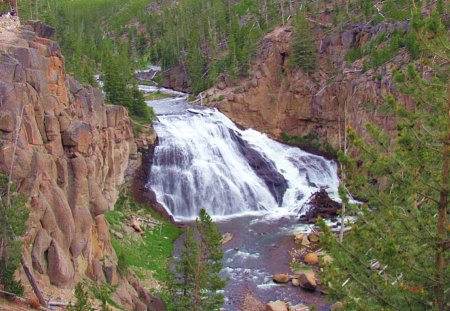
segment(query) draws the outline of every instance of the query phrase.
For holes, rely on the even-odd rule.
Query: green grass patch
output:
[[[168,98],[174,97],[173,96],[169,94],[165,94],[158,91],[158,92],[147,94],[144,95],[144,99],[147,100],[156,100]]]
[[[116,205],[116,209],[105,214],[105,216],[113,229],[124,235],[121,240],[112,234],[112,245],[118,257],[118,264],[119,270],[125,271],[129,269],[133,270],[139,278],[144,279],[150,274],[158,281],[164,283],[169,279],[170,275],[168,264],[172,257],[173,248],[173,244],[183,231],[175,225],[160,217],[154,212],[145,206],[137,204],[130,199],[127,195],[121,195]],[[123,228],[129,221],[132,214],[153,219],[158,221],[161,225],[156,225],[152,228],[141,228],[145,231],[145,236],[141,238],[136,234],[128,235],[117,228]]]

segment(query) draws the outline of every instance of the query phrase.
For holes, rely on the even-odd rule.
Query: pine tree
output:
[[[294,25],[294,31],[292,45],[292,51],[290,57],[289,64],[291,68],[300,68],[307,72],[313,72],[316,68],[317,64],[316,49],[310,26],[308,21],[304,12],[298,12],[295,18]]]
[[[224,302],[224,296],[217,292],[225,287],[225,281],[220,278],[219,274],[222,268],[222,264],[223,254],[221,241],[222,237],[209,215],[202,209],[196,222],[194,228],[188,228],[185,233],[185,236],[179,259],[175,263],[175,267],[170,288],[173,306],[173,310],[182,310],[205,311],[219,310]]]
[[[4,290],[20,295],[22,295],[24,289],[21,283],[14,278],[14,272],[19,268],[22,255],[22,242],[19,238],[26,233],[26,223],[28,218],[29,212],[25,205],[27,199],[22,195],[17,193],[13,184],[8,192],[7,186],[8,182],[8,177],[4,175],[0,175],[0,260],[0,282],[3,286]]]
[[[199,235],[200,253],[198,257],[196,276],[196,282],[194,292],[194,301],[197,305],[201,306],[201,310],[217,310],[224,304],[224,298],[222,294],[217,293],[217,291],[223,289],[225,286],[225,282],[221,279],[219,274],[222,268],[223,251],[222,248],[222,236],[213,222],[211,218],[204,209],[201,209],[199,215],[199,219],[196,220],[196,227]]]
[[[425,21],[416,13],[411,24],[418,39],[421,52],[420,57],[403,71],[394,72],[395,82],[403,98],[410,97],[414,105],[406,105],[390,96],[387,105],[397,118],[397,132],[394,140],[387,134],[373,125],[367,125],[373,140],[363,140],[350,131],[351,140],[361,153],[357,159],[343,159],[349,172],[347,182],[352,192],[365,201],[362,205],[353,206],[353,210],[358,219],[342,243],[338,242],[322,222],[322,227],[326,232],[322,240],[323,246],[335,261],[325,269],[323,282],[329,285],[331,298],[342,300],[346,305],[346,309],[377,310],[387,309],[398,310],[449,310],[448,289],[450,285],[448,219],[450,138],[449,67],[450,63],[449,42],[449,33],[442,24],[439,16],[435,14]]]
[[[199,247],[195,240],[195,235],[192,228],[186,228],[185,235],[183,242],[183,246],[180,252],[179,259],[176,263],[175,268],[175,273],[172,278],[170,286],[171,294],[174,299],[172,299],[174,310],[194,310],[194,300],[192,299],[195,286],[195,278],[198,261],[199,251]]]

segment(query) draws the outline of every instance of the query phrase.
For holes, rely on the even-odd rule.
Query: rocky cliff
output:
[[[0,42],[0,128],[1,132],[0,171],[6,174],[13,164],[13,179],[16,183],[19,191],[28,197],[30,210],[29,229],[24,240],[24,253],[32,265],[36,279],[47,295],[71,299],[73,286],[86,276],[96,281],[117,285],[128,304],[127,308],[136,308],[151,304],[151,297],[140,286],[138,281],[132,278],[130,282],[120,279],[116,270],[117,257],[111,245],[109,229],[104,213],[113,208],[119,193],[120,187],[139,165],[139,156],[133,133],[133,128],[126,109],[122,107],[104,105],[101,92],[97,89],[79,83],[64,72],[64,61],[56,42],[37,36],[29,26],[13,30],[1,29]],[[29,283],[20,272],[24,285]]]
[[[257,129],[279,139],[281,133],[299,136],[313,134],[337,148],[346,126],[352,126],[360,135],[367,136],[365,125],[368,121],[376,124],[389,131],[395,128],[395,120],[380,113],[381,104],[385,103],[385,95],[396,91],[391,79],[391,69],[400,66],[408,61],[408,53],[401,49],[395,58],[377,69],[362,70],[364,58],[349,66],[343,58],[350,48],[362,46],[382,32],[392,33],[394,29],[404,30],[408,27],[407,23],[394,24],[382,23],[374,26],[367,24],[354,26],[346,31],[330,30],[331,26],[315,24],[314,33],[318,63],[317,70],[311,75],[300,70],[292,70],[288,67],[294,27],[289,26],[279,27],[264,37],[260,44],[257,57],[249,78],[234,82],[224,77],[216,87],[201,94],[203,104],[217,107],[240,125]]]

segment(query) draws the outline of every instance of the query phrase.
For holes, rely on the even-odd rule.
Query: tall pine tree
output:
[[[352,160],[341,157],[349,171],[347,182],[351,190],[366,203],[353,207],[358,219],[342,243],[338,241],[322,223],[326,233],[322,241],[324,247],[334,259],[333,263],[325,269],[323,281],[329,286],[332,299],[341,299],[349,310],[449,310],[450,269],[448,264],[450,259],[448,232],[449,228],[448,212],[449,192],[450,122],[449,79],[450,68],[449,33],[442,23],[441,14],[435,11],[430,18],[423,20],[417,12],[411,23],[411,31],[416,32],[421,52],[417,60],[411,63],[405,71],[396,72],[394,76],[398,89],[404,98],[410,98],[414,104],[406,104],[389,97],[388,106],[397,118],[397,132],[394,140],[381,130],[372,125],[367,127],[371,134],[373,143],[369,143],[351,133],[353,144],[360,149],[360,157]]]
[[[217,292],[225,288],[225,281],[221,279],[219,274],[222,268],[222,264],[223,254],[221,241],[222,237],[209,215],[202,209],[196,222],[194,228],[188,228],[186,231],[182,249],[181,248],[179,260],[175,262],[175,267],[170,288],[174,310],[212,311],[220,309],[224,302],[224,298],[222,294]]]
[[[307,72],[313,72],[316,68],[317,64],[316,49],[311,29],[309,23],[305,14],[303,11],[299,11],[296,16],[293,24],[294,26],[294,31],[292,45],[292,49],[290,57],[289,64],[291,68],[300,68]]]

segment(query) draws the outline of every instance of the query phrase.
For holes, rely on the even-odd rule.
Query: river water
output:
[[[215,109],[191,106],[181,94],[176,94],[180,97],[146,102],[156,111],[159,120],[153,123],[159,139],[155,149],[148,187],[154,191],[158,200],[177,221],[189,222],[196,218],[200,209],[204,208],[214,219],[222,233],[229,232],[233,234],[233,239],[224,245],[225,258],[222,276],[229,280],[225,291],[226,301],[224,310],[238,310],[246,292],[250,292],[264,303],[276,300],[283,300],[294,305],[299,303],[316,304],[322,309],[327,307],[319,293],[311,293],[290,285],[278,285],[272,282],[272,274],[289,273],[289,251],[293,246],[293,231],[308,231],[310,227],[298,224],[298,216],[307,211],[306,203],[311,194],[322,188],[326,188],[331,197],[337,198],[338,179],[336,166],[334,162],[272,140],[263,134],[251,129],[239,129],[232,121]]]

